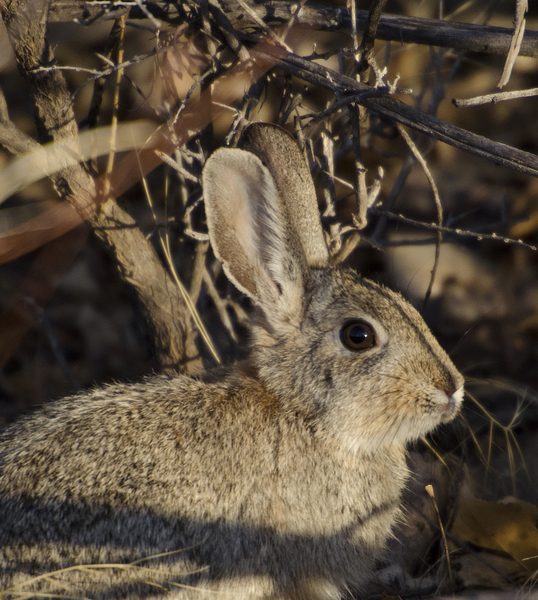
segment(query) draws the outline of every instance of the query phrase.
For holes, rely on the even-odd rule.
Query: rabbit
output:
[[[54,402],[6,426],[0,434],[0,590],[1,598],[66,596],[72,598],[196,599],[221,597],[239,599],[331,599],[361,592],[400,512],[400,495],[407,479],[406,444],[456,417],[463,399],[463,379],[415,309],[398,294],[360,276],[352,270],[331,264],[309,168],[293,136],[275,125],[252,123],[245,130],[239,148],[219,148],[206,162],[202,179],[210,242],[229,279],[255,303],[249,356],[244,362],[197,377],[156,375],[131,384],[116,383]]]

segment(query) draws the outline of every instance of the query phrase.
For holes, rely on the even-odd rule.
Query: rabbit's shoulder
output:
[[[137,382],[108,384],[54,401],[24,414],[0,431],[0,457],[10,446],[10,442],[16,438],[18,448],[24,445],[24,441],[31,437],[32,446],[49,441],[56,431],[63,436],[80,433],[85,427],[91,428],[87,433],[109,435],[110,427],[125,421],[136,428],[138,423],[145,428],[157,427],[164,421],[169,425],[179,425],[190,417],[194,417],[217,410],[239,410],[241,405],[264,402],[263,396],[267,393],[255,377],[238,374],[236,369],[217,369],[207,371],[199,377],[160,374],[147,377]],[[121,435],[126,432],[120,428],[114,435]]]
[[[11,486],[27,488],[32,481],[35,491],[51,482],[72,485],[72,474],[79,470],[78,480],[86,479],[87,489],[95,491],[102,486],[100,480],[109,485],[113,474],[135,463],[145,468],[131,469],[131,473],[143,473],[149,469],[156,475],[164,477],[170,461],[188,463],[195,452],[219,454],[216,447],[223,444],[222,437],[252,437],[252,429],[266,427],[275,406],[263,386],[255,378],[239,375],[234,371],[221,371],[216,381],[211,382],[182,375],[172,376],[158,375],[130,384],[112,384],[54,402],[23,417],[0,431],[0,488]]]

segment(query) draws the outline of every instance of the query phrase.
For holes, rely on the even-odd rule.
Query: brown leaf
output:
[[[515,559],[528,570],[532,572],[538,569],[538,507],[532,504],[520,501],[498,502],[492,502],[472,497],[462,498],[452,531],[460,540],[491,550],[505,552]]]

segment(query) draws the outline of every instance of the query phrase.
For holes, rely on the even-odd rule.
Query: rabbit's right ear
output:
[[[307,261],[300,239],[294,231],[270,173],[257,156],[244,150],[223,148],[216,151],[207,161],[202,174],[205,207],[210,238],[214,250],[231,281],[265,310],[266,314],[279,315],[279,319],[291,318],[300,313],[303,299],[303,284]]]
[[[284,204],[292,226],[300,239],[309,267],[325,267],[329,261],[329,253],[321,223],[316,193],[309,166],[297,142],[290,133],[278,125],[260,122],[253,122],[244,129],[240,142],[240,147],[253,153],[260,158],[271,174],[279,194]]]

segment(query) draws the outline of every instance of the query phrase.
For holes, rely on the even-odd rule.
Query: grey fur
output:
[[[305,193],[284,194],[278,164],[255,150],[267,137],[293,155],[287,164],[308,166],[283,130],[256,124],[247,131],[251,151],[220,149],[209,159],[204,171],[204,193],[212,244],[232,280],[256,302],[250,360],[202,378],[156,376],[131,385],[112,385],[56,402],[0,431],[0,588],[5,598],[46,594],[91,598],[208,598],[325,599],[360,590],[398,515],[400,494],[406,480],[405,445],[458,413],[463,380],[415,310],[399,296],[347,270],[328,266],[328,253],[320,249],[321,230],[309,180]],[[358,353],[344,347],[339,331],[350,318],[366,320],[376,333],[376,346]],[[298,234],[302,223],[314,230],[308,235]]]

